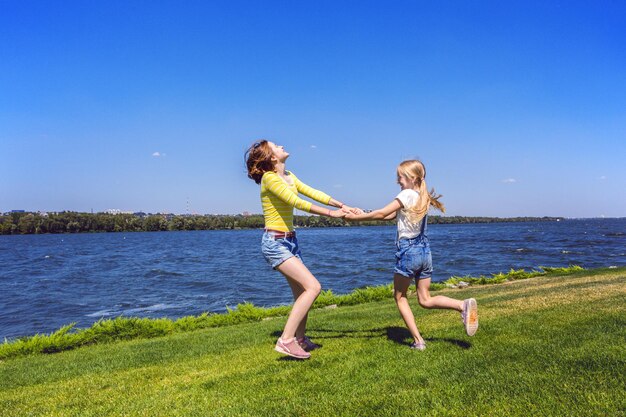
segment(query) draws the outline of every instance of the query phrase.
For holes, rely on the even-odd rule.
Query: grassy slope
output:
[[[0,415],[256,415],[451,415],[626,415],[626,269],[586,271],[565,277],[544,277],[492,286],[443,291],[454,298],[477,297],[481,326],[475,338],[464,336],[457,312],[420,309],[412,299],[418,325],[427,341],[428,349],[422,353],[408,350],[409,336],[391,300],[329,310],[316,310],[310,314],[309,333],[322,347],[311,360],[302,362],[283,359],[271,349],[284,323],[284,318],[178,334],[160,338],[93,346],[52,355],[41,355],[0,361]]]

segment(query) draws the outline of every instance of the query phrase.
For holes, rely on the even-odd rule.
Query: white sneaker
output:
[[[474,298],[470,298],[463,301],[463,310],[461,313],[462,318],[465,329],[468,336],[474,336],[478,328],[478,320],[477,303]]]

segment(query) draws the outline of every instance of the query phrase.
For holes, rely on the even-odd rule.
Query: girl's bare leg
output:
[[[298,299],[298,297],[302,294],[304,290],[298,283],[293,280],[287,279],[292,291],[294,302]],[[297,338],[301,338],[305,336],[307,319],[308,319],[308,312],[302,320],[298,326],[296,330],[295,335]]]
[[[293,289],[294,284],[302,290],[295,300],[281,336],[281,340],[288,340],[294,338],[303,321],[306,326],[306,319],[308,312],[321,290],[321,285],[304,264],[296,257],[292,257],[287,260],[278,266],[276,269],[284,275]]]
[[[394,274],[394,297],[399,311],[408,329],[416,343],[423,343],[424,341],[416,326],[415,319],[407,298],[407,291],[410,284],[411,280],[399,274]]]
[[[431,279],[420,279],[417,283],[417,294],[419,303],[423,308],[432,309],[453,309],[461,312],[463,309],[463,301],[454,299],[444,296],[438,295],[431,298],[429,290]]]

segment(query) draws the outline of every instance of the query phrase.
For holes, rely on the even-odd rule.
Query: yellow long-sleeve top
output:
[[[287,172],[293,181],[293,185],[289,184],[284,180],[275,172],[266,172],[263,176],[261,182],[261,199],[265,222],[265,228],[284,232],[293,231],[293,207],[310,213],[311,203],[298,197],[298,192],[327,206],[332,198],[330,196],[303,183],[292,173],[288,171]]]

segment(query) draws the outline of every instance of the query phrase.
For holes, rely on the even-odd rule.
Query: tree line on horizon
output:
[[[155,214],[140,215],[134,214],[85,213],[65,211],[57,213],[47,213],[17,212],[0,215],[0,234],[4,235],[114,232],[182,231],[209,230],[259,229],[264,227],[264,219],[262,214],[242,215],[189,215]],[[521,217],[509,218],[450,216],[429,216],[429,224],[456,224],[535,221],[555,221],[561,218],[551,217]],[[394,225],[393,221],[381,222],[369,221],[353,222],[321,216],[309,216],[295,215],[294,220],[295,227],[340,227],[386,225]]]

